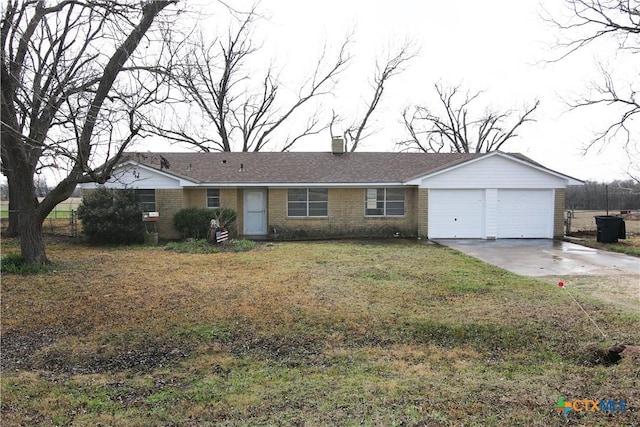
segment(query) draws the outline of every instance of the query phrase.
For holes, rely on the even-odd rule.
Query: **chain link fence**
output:
[[[66,200],[57,205],[47,217],[43,224],[43,231],[47,234],[62,235],[76,237],[82,232],[81,223],[77,218],[77,210],[82,201],[82,197],[74,197]],[[0,201],[0,228],[4,230],[7,225],[9,214],[9,201]]]

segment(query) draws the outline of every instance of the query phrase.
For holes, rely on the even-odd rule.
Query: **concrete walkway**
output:
[[[436,243],[447,246],[486,262],[524,276],[574,276],[595,275],[602,276],[625,275],[638,275],[638,284],[640,287],[640,258],[586,247],[572,243],[561,241],[542,239],[505,239],[491,240],[469,239],[436,239]]]

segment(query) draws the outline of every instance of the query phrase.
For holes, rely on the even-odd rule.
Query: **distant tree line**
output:
[[[34,181],[34,185],[36,189],[36,196],[39,198],[46,197],[49,192],[53,187],[50,186],[45,178],[38,176]],[[8,185],[5,183],[0,183],[0,200],[9,200],[9,196]],[[82,189],[78,185],[74,190],[71,197],[82,197]]]
[[[566,205],[567,209],[603,210],[608,208],[610,210],[636,210],[640,209],[640,183],[632,179],[623,181],[617,180],[606,184],[592,181],[587,181],[584,186],[568,187],[566,191]]]

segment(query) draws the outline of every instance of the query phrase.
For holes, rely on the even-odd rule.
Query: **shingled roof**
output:
[[[327,152],[259,152],[157,153],[132,152],[125,154],[123,160],[130,160],[157,170],[198,183],[221,183],[232,184],[271,183],[275,184],[306,183],[338,184],[351,183],[398,183],[462,163],[483,155],[477,154],[443,153],[400,153],[378,152],[346,153],[338,155]]]

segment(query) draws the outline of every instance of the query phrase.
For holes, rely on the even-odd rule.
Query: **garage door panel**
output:
[[[484,195],[484,190],[430,190],[429,195],[428,222],[429,238],[484,238],[484,209],[485,204]]]
[[[553,238],[553,223],[554,199],[552,190],[498,190],[497,238]]]

